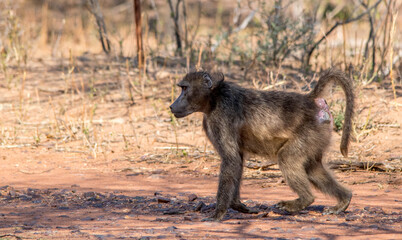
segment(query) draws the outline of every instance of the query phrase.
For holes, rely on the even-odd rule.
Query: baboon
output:
[[[189,73],[177,84],[182,90],[180,95],[170,107],[172,113],[178,118],[184,117],[194,112],[203,112],[203,129],[221,158],[219,180],[216,209],[212,217],[203,219],[209,221],[219,221],[223,218],[229,207],[242,213],[257,213],[240,202],[240,186],[243,170],[243,158],[245,153],[257,154],[276,160],[286,182],[294,192],[298,193],[298,198],[290,201],[281,201],[275,206],[288,212],[296,212],[305,208],[313,203],[314,197],[310,189],[310,184],[322,192],[336,198],[338,202],[336,206],[324,210],[324,214],[337,214],[347,209],[352,197],[352,193],[338,183],[324,167],[322,163],[322,157],[330,142],[332,117],[326,121],[320,121],[319,114],[322,109],[317,103],[329,83],[334,82],[341,86],[346,96],[346,107],[340,148],[342,155],[347,156],[350,136],[354,104],[354,95],[351,80],[341,71],[329,69],[319,79],[314,89],[307,94],[279,91],[262,91],[243,88],[233,83],[225,82],[223,73],[210,73],[201,71]]]

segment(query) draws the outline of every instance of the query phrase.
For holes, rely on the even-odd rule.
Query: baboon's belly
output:
[[[267,156],[267,157],[274,158],[283,145],[287,142],[287,139],[283,138],[276,138],[260,140],[256,138],[245,138],[247,139],[243,139],[243,146],[244,150],[250,153]]]

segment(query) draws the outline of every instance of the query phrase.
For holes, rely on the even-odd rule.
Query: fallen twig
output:
[[[246,167],[251,169],[266,170],[270,167],[278,163],[271,162],[263,163],[259,164],[250,162],[246,164]]]
[[[329,162],[329,165],[331,169],[347,170],[355,170],[359,169],[377,171],[393,171],[396,169],[388,164],[387,164],[376,162],[355,162],[338,160],[337,161],[333,161]]]
[[[167,141],[159,138],[155,140],[157,141],[156,142],[169,144],[178,145],[186,146],[191,147],[195,147],[194,145],[186,143],[182,143],[178,142],[177,143],[175,142]]]
[[[49,172],[55,169],[56,168],[52,168],[50,169],[38,172],[32,172],[26,171],[19,169],[18,171],[22,173],[31,175],[36,174],[40,174]]]

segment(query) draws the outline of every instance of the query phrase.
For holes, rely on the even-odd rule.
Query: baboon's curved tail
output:
[[[354,112],[354,100],[353,83],[349,77],[344,73],[338,70],[332,69],[325,71],[319,79],[315,87],[308,95],[310,97],[314,99],[320,96],[324,91],[326,87],[329,83],[334,82],[341,86],[346,96],[346,108],[344,118],[343,131],[342,135],[340,148],[342,155],[346,157],[348,153],[348,146],[349,144],[352,125],[352,120]]]

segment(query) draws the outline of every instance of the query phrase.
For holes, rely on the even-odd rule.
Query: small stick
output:
[[[346,26],[344,25],[342,25],[343,37],[343,51],[344,65],[346,71],[347,68],[346,52],[346,29],[345,31]]]
[[[203,49],[203,45],[201,45],[199,53],[197,65],[196,69],[198,70],[201,66],[201,60]]]
[[[390,77],[393,91],[394,99],[396,99],[396,92],[394,80],[393,75],[393,47],[394,41],[395,29],[395,25],[398,14],[398,12],[394,14],[393,13],[393,18],[392,27],[390,33],[391,44],[390,45]]]

